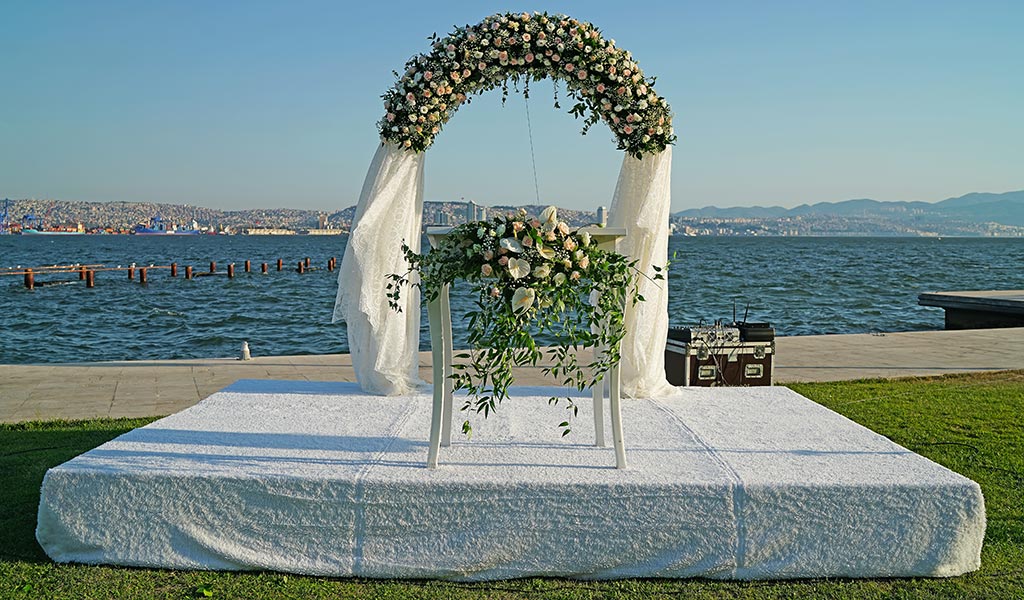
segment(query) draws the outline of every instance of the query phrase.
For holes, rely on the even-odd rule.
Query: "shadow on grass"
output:
[[[88,421],[69,421],[35,422],[0,425],[0,488],[5,500],[0,505],[0,561],[15,560],[48,564],[49,560],[34,538],[41,483],[47,470],[126,432],[150,422],[155,419],[103,419]]]

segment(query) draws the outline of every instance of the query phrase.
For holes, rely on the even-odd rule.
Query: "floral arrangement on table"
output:
[[[538,218],[528,217],[525,209],[488,221],[472,222],[454,228],[437,248],[420,255],[403,244],[403,251],[411,269],[404,274],[389,274],[388,297],[392,309],[401,310],[398,302],[402,288],[409,285],[420,286],[428,300],[434,300],[444,286],[460,279],[468,282],[476,295],[475,308],[467,313],[470,351],[456,355],[465,362],[454,365],[453,381],[455,391],[465,390],[469,397],[462,410],[472,409],[487,416],[508,394],[514,366],[536,365],[544,353],[534,340],[534,333],[549,332],[561,342],[547,351],[552,364],[541,370],[566,386],[582,390],[597,384],[620,359],[620,343],[624,333],[624,305],[644,300],[638,293],[636,261],[614,252],[599,248],[587,231],[574,230],[558,219],[556,207],[547,207]],[[577,409],[571,397],[566,397],[567,407],[575,417]],[[570,431],[569,420],[559,423],[564,435]],[[462,428],[468,434],[471,430],[468,420]],[[561,398],[552,397],[549,402],[557,404]],[[578,351],[597,348],[596,353]],[[660,268],[653,279],[661,279]]]
[[[562,15],[518,13],[491,15],[478,24],[459,27],[445,37],[431,36],[431,53],[418,55],[407,61],[405,74],[394,73],[400,80],[382,96],[387,115],[378,123],[382,139],[418,152],[426,150],[460,105],[470,102],[470,96],[501,86],[506,98],[510,80],[516,87],[522,79],[525,93],[529,98],[529,82],[549,77],[563,81],[574,104],[569,112],[578,118],[585,116],[584,134],[599,121],[604,121],[615,135],[619,148],[640,159],[644,153],[659,153],[675,141],[668,103],[652,89],[656,79],[646,77],[630,53],[617,47],[614,39],[605,40],[594,25]],[[556,86],[555,107],[559,107]]]

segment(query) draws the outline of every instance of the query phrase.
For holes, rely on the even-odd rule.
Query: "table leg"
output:
[[[427,467],[431,469],[437,468],[442,429],[442,420],[444,388],[443,382],[444,374],[444,361],[441,307],[440,298],[428,302],[428,318],[430,329],[432,353],[433,386],[433,397]]]
[[[615,450],[616,460],[616,469],[623,469],[627,468],[620,408],[620,367],[617,363],[612,369],[609,378],[611,419],[613,442]]]
[[[452,406],[453,402],[453,383],[452,379],[453,369],[453,339],[449,295],[450,286],[445,284],[440,293],[441,330],[443,346],[443,392],[441,445],[446,447],[451,445]]]
[[[604,448],[606,444],[605,440],[604,409],[605,385],[608,377],[606,377],[600,381],[595,383],[592,387],[593,406],[595,433],[595,446]],[[599,360],[601,350],[598,348],[594,348],[594,361]]]

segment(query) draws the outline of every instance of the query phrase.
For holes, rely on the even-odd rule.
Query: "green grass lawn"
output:
[[[471,597],[634,598],[661,597],[702,598],[1024,598],[1024,371],[901,380],[792,385],[793,389],[886,436],[896,442],[982,484],[989,519],[980,571],[953,579],[834,580],[735,583],[700,580],[631,580],[607,582],[580,582],[552,579],[531,579],[477,584],[313,578],[273,573],[224,573],[120,568],[52,564],[33,538],[40,484],[46,470],[152,419],[30,423],[0,426],[0,598],[176,598],[199,597],[228,598],[467,598]]]

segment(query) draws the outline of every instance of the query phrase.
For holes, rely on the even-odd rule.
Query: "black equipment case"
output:
[[[773,379],[773,358],[775,351],[774,330],[768,323],[751,323],[741,322],[725,326],[719,325],[704,327],[670,329],[665,354],[665,369],[668,382],[677,386],[771,386]]]

